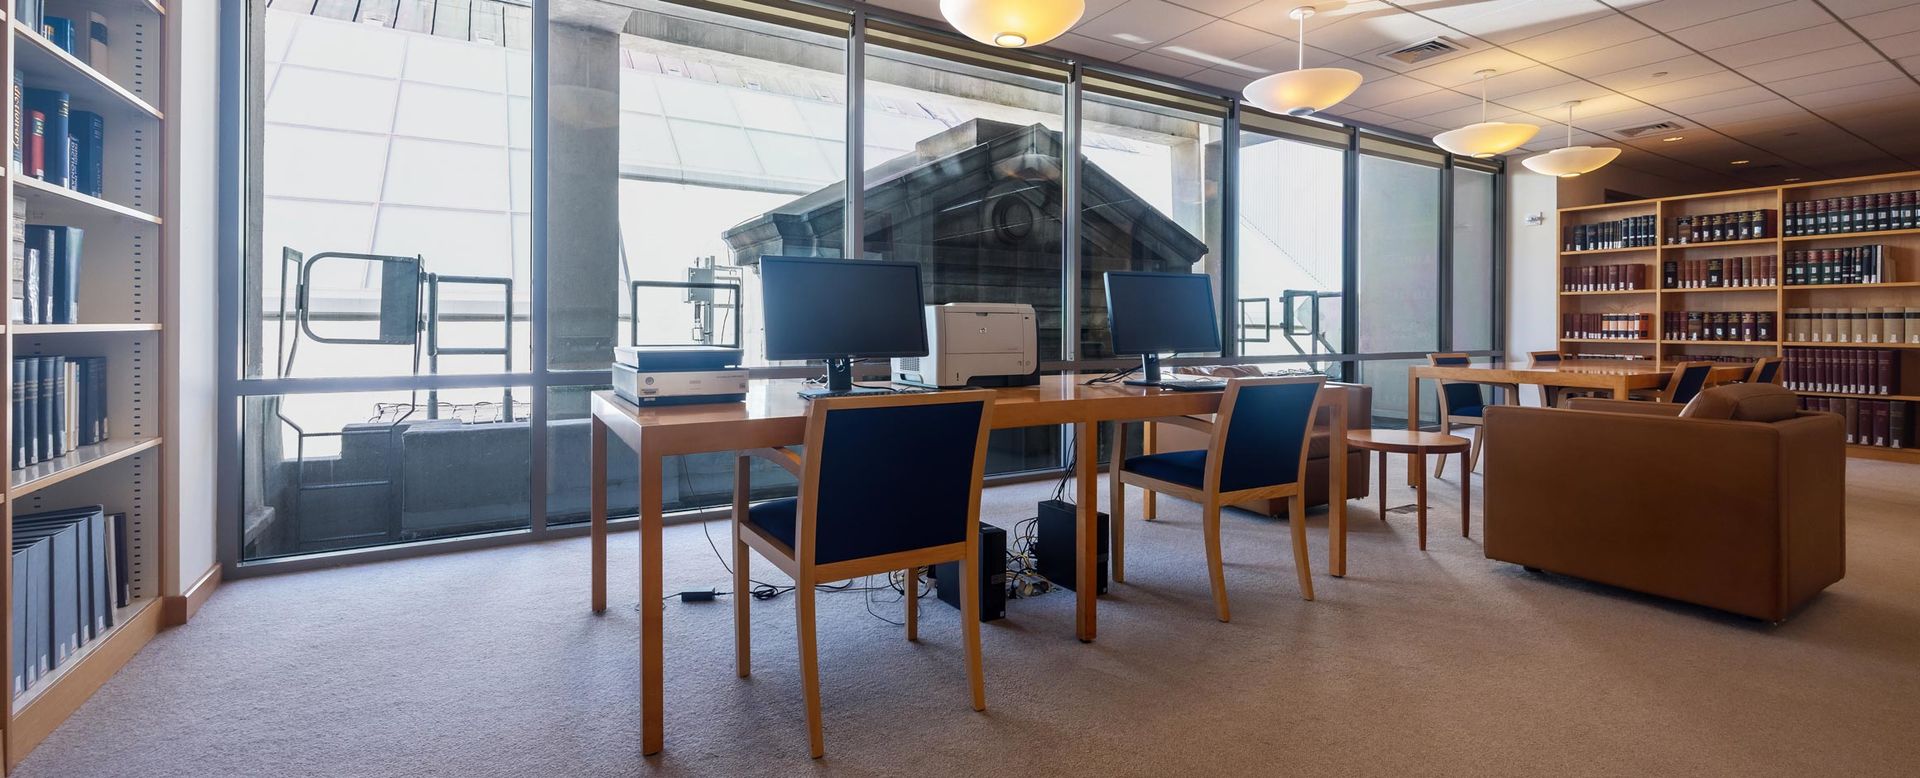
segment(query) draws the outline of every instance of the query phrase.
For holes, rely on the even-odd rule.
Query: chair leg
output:
[[[820,683],[817,653],[815,610],[815,590],[810,579],[803,577],[795,586],[797,630],[806,718],[809,732],[810,756],[820,758],[824,753],[820,695]]]
[[[733,602],[736,649],[736,672],[738,677],[748,677],[751,671],[750,608],[750,563],[751,553],[742,536],[743,524],[746,520],[750,482],[750,459],[741,456],[736,463],[734,498],[731,526],[733,546]]]
[[[1124,552],[1125,520],[1125,485],[1122,478],[1126,439],[1126,422],[1117,422],[1115,426],[1112,461],[1109,474],[1110,497],[1109,502],[1110,535],[1109,539],[1111,574],[1114,582],[1125,582]]]
[[[979,586],[960,586],[960,592],[963,632],[973,710],[985,711],[984,680],[981,643]],[[960,576],[962,581],[979,581],[980,562],[977,546],[962,562]]]
[[[1203,506],[1203,531],[1212,593],[1215,600],[1217,615],[1221,622],[1230,622],[1230,616],[1227,595],[1225,587],[1223,562],[1221,549],[1220,506],[1216,497],[1208,497]]]
[[[1143,454],[1150,454],[1157,453],[1157,424],[1149,422],[1143,425]],[[1143,496],[1143,521],[1154,521],[1157,517],[1157,494],[1150,489],[1146,489]]]
[[[1437,479],[1442,477],[1444,472],[1446,461],[1446,457],[1438,457],[1435,469],[1432,476]],[[1450,420],[1447,415],[1443,413],[1441,418],[1440,427],[1441,434],[1451,434],[1451,425]]]
[[[1306,513],[1303,495],[1294,495],[1288,499],[1290,529],[1296,568],[1303,599],[1309,601],[1314,599],[1311,577],[1306,529]]]
[[[1470,451],[1467,458],[1467,472],[1469,476],[1478,469],[1485,431],[1485,427],[1481,426],[1475,430],[1470,447]],[[1444,462],[1448,457],[1442,456],[1437,458]]]
[[[907,640],[914,641],[918,640],[917,626],[919,583],[919,568],[913,567],[907,569],[905,573],[905,627]]]
[[[1381,521],[1386,521],[1387,515],[1388,456],[1387,452],[1381,450],[1378,454],[1378,516]]]

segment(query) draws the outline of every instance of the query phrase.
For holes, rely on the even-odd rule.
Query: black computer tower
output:
[[[987,622],[1005,617],[1007,593],[1006,578],[1007,540],[1006,532],[1000,528],[982,523],[980,527],[979,557],[981,562],[980,599],[980,621]],[[933,565],[931,574],[938,598],[956,609],[960,608],[960,589],[956,584],[960,576],[958,561]]]
[[[1077,561],[1076,539],[1077,507],[1073,504],[1058,500],[1049,500],[1039,503],[1037,534],[1034,553],[1039,572],[1053,584],[1073,591]],[[1096,544],[1097,552],[1096,573],[1096,593],[1105,594],[1108,588],[1109,522],[1107,514],[1100,512],[1097,516]]]

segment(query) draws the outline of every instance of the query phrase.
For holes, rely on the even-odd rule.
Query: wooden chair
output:
[[[1480,382],[1438,381],[1440,432],[1451,435],[1453,425],[1481,427],[1487,402]],[[1463,353],[1434,353],[1428,355],[1429,365],[1449,366],[1470,364],[1470,357]],[[1469,471],[1477,470],[1482,446],[1482,435],[1476,431],[1467,460]],[[1506,389],[1504,404],[1517,405],[1517,387],[1510,385],[1498,385]],[[1434,475],[1436,479],[1443,475],[1447,457],[1437,457]]]
[[[1540,385],[1542,404],[1547,407],[1555,407],[1560,400],[1569,397],[1576,396],[1576,393],[1566,392],[1564,388],[1546,385]],[[1548,365],[1560,363],[1566,358],[1560,351],[1537,351],[1529,353],[1529,358],[1532,364],[1539,365]]]
[[[736,461],[733,519],[734,606],[737,674],[744,678],[750,674],[750,547],[794,580],[799,652],[812,757],[824,754],[815,622],[816,584],[905,570],[905,629],[908,640],[917,640],[918,567],[959,560],[961,582],[979,581],[979,506],[992,404],[990,391],[816,398],[808,409],[803,456],[783,447],[744,452]],[[977,586],[961,586],[961,624],[974,711],[985,710]],[[798,497],[750,504],[750,457],[755,456],[775,462],[800,479]]]
[[[1683,404],[1691,401],[1700,391],[1706,388],[1715,363],[1704,361],[1679,362],[1674,368],[1666,384],[1660,391],[1656,401]]]
[[[1121,543],[1126,485],[1187,499],[1202,505],[1203,535],[1217,617],[1224,623],[1230,620],[1221,549],[1220,514],[1224,506],[1256,499],[1289,498],[1289,518],[1297,576],[1303,599],[1313,600],[1306,533],[1304,484],[1312,426],[1318,412],[1324,375],[1230,379],[1214,422],[1191,417],[1156,418],[1149,422],[1189,427],[1210,435],[1208,449],[1142,455],[1118,461],[1110,477],[1112,541]],[[1125,425],[1118,425],[1114,451],[1125,451]]]
[[[1780,383],[1782,379],[1781,372],[1783,358],[1777,357],[1764,357],[1757,360],[1747,379],[1749,383]]]

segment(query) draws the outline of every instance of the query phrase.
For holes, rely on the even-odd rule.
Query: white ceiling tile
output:
[[[1553,67],[1584,77],[1593,77],[1670,60],[1694,54],[1691,50],[1663,36],[1650,35],[1630,42],[1554,61]]]
[[[1074,32],[1093,38],[1140,45],[1159,44],[1174,38],[1214,20],[1205,14],[1159,0],[1129,0],[1121,6],[1075,28]]]
[[[1438,90],[1396,102],[1373,106],[1373,110],[1393,116],[1405,118],[1422,118],[1428,115],[1469,106],[1478,106],[1478,99],[1459,92],[1448,90]]]
[[[1299,23],[1289,17],[1291,10],[1304,5],[1315,5],[1318,10],[1306,23],[1308,37],[1311,41],[1319,30],[1358,15],[1395,10],[1382,0],[1363,0],[1356,2],[1310,3],[1299,0],[1259,0],[1235,12],[1223,16],[1229,20],[1291,39],[1296,37]]]
[[[1766,83],[1776,92],[1789,97],[1797,97],[1819,92],[1856,86],[1891,79],[1906,80],[1904,74],[1889,62],[1881,61],[1858,66]]]
[[[1516,71],[1538,66],[1533,61],[1513,52],[1500,48],[1485,48],[1480,50],[1407,71],[1406,75],[1439,86],[1469,88],[1474,91],[1478,91],[1476,72],[1486,69],[1497,71],[1488,77],[1489,82],[1500,73]]]
[[[1050,42],[1047,46],[1076,54],[1084,55],[1112,62],[1117,62],[1138,52],[1134,49],[1121,44],[1107,40],[1089,37],[1069,32]]]
[[[1503,72],[1489,78],[1486,83],[1486,90],[1490,98],[1497,100],[1510,96],[1561,85],[1575,81],[1576,77],[1546,65],[1538,65],[1513,72]]]
[[[1186,76],[1188,79],[1235,92],[1242,90],[1253,78],[1252,74],[1218,69],[1208,69]]]
[[[1618,91],[1629,92],[1662,84],[1677,82],[1725,71],[1720,65],[1700,55],[1690,54],[1684,56],[1620,71],[1591,77],[1592,81]]]
[[[1912,32],[1879,39],[1873,43],[1878,48],[1887,56],[1895,59],[1920,55],[1920,32]]]
[[[1455,0],[1413,0],[1399,3],[1407,9],[1440,23],[1495,44],[1502,45],[1610,15],[1611,11],[1596,0],[1482,0],[1478,2],[1459,2]]]
[[[1153,51],[1160,54],[1194,62],[1209,67],[1236,69],[1259,74],[1267,71],[1236,63],[1237,58],[1281,42],[1278,37],[1227,21],[1217,20],[1166,42]]]
[[[1858,43],[1860,38],[1844,25],[1837,22],[1710,50],[1706,53],[1727,67],[1739,68],[1751,65]]]
[[[1452,128],[1482,122],[1481,106],[1477,101],[1470,105],[1421,117],[1422,121]],[[1531,115],[1505,108],[1496,104],[1489,104],[1485,116],[1485,121],[1511,121],[1538,125],[1542,123]]]
[[[1317,30],[1310,27],[1307,40],[1309,44],[1345,55],[1372,61],[1372,54],[1382,49],[1412,44],[1437,36],[1446,36],[1463,43],[1461,34],[1440,24],[1396,8],[1385,9],[1352,15]],[[1382,58],[1381,66],[1402,70],[1413,67]]]
[[[1751,86],[1751,81],[1734,72],[1725,70],[1692,78],[1677,80],[1662,80],[1658,83],[1628,92],[1635,98],[1651,104],[1656,104]]]
[[[1633,128],[1661,122],[1678,121],[1671,113],[1655,107],[1640,106],[1634,108],[1581,118],[1576,110],[1576,125],[1605,135],[1614,136],[1619,130]]]
[[[1741,67],[1740,72],[1757,81],[1764,82],[1777,81],[1885,60],[1866,43],[1856,43],[1847,46]]]
[[[1897,60],[1898,64],[1907,72],[1911,75],[1920,75],[1920,55],[1909,57],[1904,57]]]
[[[1153,73],[1177,78],[1186,76],[1204,69],[1204,66],[1162,56],[1149,52],[1132,55],[1120,63]]]
[[[1551,108],[1559,111],[1558,106],[1570,100],[1593,100],[1613,93],[1603,87],[1583,81],[1575,81],[1556,86],[1505,97],[1498,100],[1501,104],[1517,110],[1535,112]],[[1559,115],[1564,116],[1563,110]]]
[[[1816,112],[1830,108],[1864,101],[1903,97],[1913,101],[1905,107],[1907,111],[1920,111],[1920,86],[1903,75],[1897,78],[1875,82],[1862,83],[1814,92],[1795,97],[1795,101]]]
[[[1809,28],[1832,22],[1833,17],[1811,0],[1793,0],[1785,3],[1668,32],[1671,36],[1696,49],[1705,51]]]
[[[1235,62],[1262,72],[1279,72],[1295,69],[1299,58],[1296,43],[1284,42],[1235,58]],[[1363,62],[1312,46],[1307,46],[1305,54],[1305,67],[1339,67],[1357,71],[1368,81],[1383,79],[1396,74],[1392,71],[1369,62]]]
[[[1627,97],[1609,92],[1582,100],[1574,107],[1573,120],[1576,127],[1587,127],[1591,119],[1622,111],[1644,107],[1644,104]],[[1544,121],[1553,122],[1564,122],[1567,117],[1567,109],[1562,103],[1530,111],[1532,115]]]
[[[1217,17],[1225,17],[1254,4],[1258,0],[1172,0],[1177,4]]]
[[[1365,81],[1343,104],[1357,108],[1368,108],[1432,92],[1438,89],[1432,85],[1404,76],[1393,76],[1382,79]]]
[[[1802,116],[1806,113],[1803,109],[1784,99],[1773,99],[1692,114],[1690,118],[1710,128],[1720,123],[1727,123],[1766,117]]]
[[[1621,8],[1628,14],[1662,31],[1673,31],[1733,16],[1767,6],[1781,4],[1787,0],[1663,0],[1659,2]],[[1625,5],[1615,2],[1617,8]]]
[[[1710,91],[1690,97],[1660,101],[1655,104],[1682,116],[1690,116],[1696,113],[1705,112],[1771,98],[1776,95],[1762,86],[1750,85],[1731,89]]]
[[[1511,49],[1538,61],[1552,63],[1582,54],[1619,45],[1654,35],[1647,27],[1627,17],[1615,14],[1512,43],[1506,45]]]
[[[1910,4],[1913,0],[1824,0],[1823,4],[1840,17],[1848,19],[1904,6]]]
[[[1892,9],[1858,17],[1849,21],[1853,26],[1868,38],[1873,40],[1920,30],[1920,4],[1910,3]]]

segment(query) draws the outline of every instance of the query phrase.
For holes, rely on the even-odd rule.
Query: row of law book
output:
[[[1721,354],[1695,354],[1689,353],[1681,355],[1670,355],[1669,359],[1675,361],[1700,361],[1722,363],[1753,363],[1756,359],[1751,355]]]
[[[1920,307],[1878,306],[1845,308],[1789,308],[1786,314],[1787,341],[1806,343],[1853,343],[1920,344]]]
[[[1678,341],[1769,342],[1776,340],[1774,312],[1769,311],[1663,311],[1662,339]]]
[[[1767,287],[1776,285],[1778,272],[1774,255],[1731,257],[1699,260],[1671,260],[1663,263],[1663,285],[1668,289]]]
[[[1648,266],[1640,263],[1579,267],[1563,267],[1563,291],[1583,292],[1640,290],[1648,288],[1647,273]]]
[[[1650,359],[1649,355],[1643,354],[1631,354],[1596,352],[1580,352],[1566,355],[1569,359],[1592,360],[1633,361]]]
[[[1788,253],[1786,279],[1787,285],[1814,285],[1884,283],[1895,281],[1891,264],[1887,260],[1887,246],[1876,244],[1844,248],[1795,251]]]
[[[15,167],[26,175],[94,197],[104,197],[104,163],[106,122],[100,114],[71,108],[71,94],[61,90],[29,88],[23,71],[16,70],[14,76],[14,118],[18,135],[11,154]]]
[[[1732,241],[1773,237],[1772,223],[1776,213],[1769,209],[1752,210],[1706,215],[1676,217],[1672,234],[1667,236],[1667,243],[1677,245]]]
[[[1879,231],[1920,228],[1920,191],[1905,191],[1836,197],[1817,200],[1787,203],[1784,230],[1790,236]]]
[[[1601,339],[1644,340],[1651,337],[1652,315],[1645,313],[1565,313],[1563,317],[1563,337],[1573,339]]]
[[[1844,416],[1847,444],[1903,449],[1912,446],[1912,430],[1913,410],[1911,401],[1823,397],[1801,397],[1799,406],[1805,410],[1835,413]]]
[[[109,71],[112,57],[109,18],[105,13],[88,11],[82,20],[77,13],[71,17],[47,13],[46,0],[15,0],[13,4],[14,17],[25,27],[38,33],[59,48],[102,73]]]
[[[1566,228],[1564,251],[1602,250],[1656,246],[1657,217],[1652,215],[1621,218],[1617,220],[1592,224],[1572,225]]]
[[[1801,391],[1881,395],[1898,394],[1900,385],[1900,356],[1892,349],[1811,348],[1787,348],[1784,355],[1782,385],[1789,389]]]
[[[10,319],[16,323],[39,324],[71,324],[79,322],[79,292],[85,233],[81,228],[62,225],[43,225],[27,224],[25,198],[15,197],[10,253]]]
[[[12,428],[13,468],[18,469],[62,456],[78,448],[103,442],[110,437],[106,357],[29,356],[15,358],[13,365]]]
[[[128,606],[132,599],[126,514],[107,514],[100,504],[69,509],[17,515],[13,518],[12,569],[12,670],[14,694],[19,694],[68,661],[92,641],[104,637],[115,624],[115,608]]]

